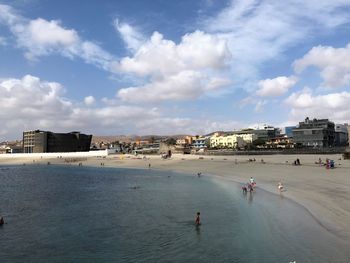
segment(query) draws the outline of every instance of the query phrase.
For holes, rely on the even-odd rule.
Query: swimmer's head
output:
[[[197,215],[200,215],[200,212],[197,212]]]

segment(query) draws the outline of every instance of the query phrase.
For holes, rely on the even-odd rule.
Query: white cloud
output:
[[[349,122],[350,118],[350,109],[348,105],[350,104],[350,92],[332,93],[324,95],[314,95],[311,89],[307,88],[301,91],[291,94],[285,101],[286,104],[291,107],[290,117],[291,121],[297,122],[303,119],[307,116],[314,118],[327,118],[338,123],[342,123]]]
[[[0,78],[0,104],[2,105],[0,113],[0,120],[2,124],[0,132],[2,138],[13,139],[21,138],[21,132],[25,130],[34,129],[38,129],[67,132],[74,130],[80,130],[85,133],[102,134],[129,134],[133,133],[142,134],[165,134],[210,132],[209,128],[229,126],[227,121],[217,123],[207,120],[178,117],[165,116],[162,110],[154,107],[146,107],[122,105],[117,100],[98,103],[94,103],[95,99],[91,96],[85,97],[83,103],[70,100],[64,97],[65,91],[62,85],[56,82],[43,81],[38,77],[27,75],[20,79],[14,78]]]
[[[144,36],[136,29],[130,25],[126,23],[122,23],[117,19],[115,19],[113,24],[117,32],[118,32],[125,43],[130,50],[133,51],[137,50],[146,40]]]
[[[167,100],[179,100],[194,99],[199,97],[209,91],[218,89],[231,83],[229,79],[219,75],[217,70],[224,68],[230,55],[226,47],[225,41],[213,35],[206,34],[200,31],[196,31],[182,37],[182,41],[178,44],[174,43],[173,41],[164,39],[160,33],[156,32],[152,35],[151,39],[144,44],[138,49],[133,57],[126,57],[121,60],[119,65],[116,66],[116,70],[127,73],[150,78],[150,82],[144,85],[136,87],[130,87],[119,90],[118,96],[125,101],[136,102],[143,102]]]
[[[83,40],[74,29],[65,28],[60,21],[54,20],[48,21],[42,18],[30,20],[20,15],[10,6],[0,4],[0,23],[7,25],[14,36],[15,36],[18,47],[24,50],[26,58],[30,60],[36,60],[41,56],[45,56],[54,53],[60,54],[71,59],[76,58],[81,58],[87,63],[94,65],[105,70],[110,71],[110,65],[114,59],[114,57],[106,51],[102,49],[99,45],[87,40]]]
[[[219,38],[213,35],[206,34],[200,31],[196,31],[192,33],[184,35],[181,42],[178,45],[172,41],[164,39],[160,33],[154,32],[149,41],[140,47],[132,58],[126,57],[120,61],[119,70],[128,73],[133,73],[142,76],[152,75],[153,76],[162,76],[170,74],[175,74],[183,70],[198,69],[204,69],[209,68],[216,69],[224,67],[230,55],[227,49],[225,40]]]
[[[350,85],[350,43],[344,48],[335,48],[328,46],[321,46],[313,47],[303,58],[299,59],[294,62],[294,67],[295,71],[299,73],[306,69],[307,67],[311,66],[315,66],[321,70],[321,76],[324,80],[323,86],[330,88],[335,88]]]
[[[92,96],[88,96],[84,98],[84,103],[88,106],[93,105],[95,102],[96,101],[94,97]]]
[[[266,100],[261,100],[257,101],[257,102],[254,109],[255,112],[258,113],[262,112],[264,110],[264,106],[268,103],[267,102]]]
[[[259,96],[265,97],[272,96],[280,96],[286,93],[292,87],[296,84],[297,80],[297,78],[293,76],[288,77],[282,76],[273,79],[269,79],[261,80],[258,84],[259,88],[256,93]]]
[[[349,0],[311,0],[307,1],[297,0],[232,0],[230,4],[225,8],[214,18],[208,18],[201,22],[203,29],[209,33],[218,34],[227,40],[228,47],[234,59],[231,64],[234,77],[236,81],[255,81],[260,78],[259,73],[259,68],[265,66],[263,62],[279,59],[289,48],[305,42],[313,36],[317,36],[321,32],[330,31],[336,27],[350,22],[350,13],[346,11],[350,6]],[[248,89],[253,85],[244,85]]]
[[[27,28],[30,39],[36,44],[46,46],[57,46],[55,45],[69,46],[77,43],[80,40],[76,31],[71,29],[66,29],[62,27],[60,21],[50,20],[52,21],[47,21],[41,18],[30,21]]]
[[[7,45],[7,41],[5,37],[0,36],[0,46],[6,46]]]

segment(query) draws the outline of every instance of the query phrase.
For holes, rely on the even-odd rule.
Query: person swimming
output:
[[[200,218],[200,212],[197,212],[196,218],[195,221],[195,225],[197,226],[201,225]]]

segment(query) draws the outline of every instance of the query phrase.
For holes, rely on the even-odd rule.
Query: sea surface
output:
[[[0,262],[161,262],[301,262],[350,262],[350,254],[346,245],[332,233],[323,228],[303,207],[283,197],[268,193],[258,188],[255,193],[243,195],[238,184],[204,175],[199,178],[195,175],[184,175],[171,172],[158,171],[151,169],[147,170],[44,165],[25,166],[0,166],[0,213],[7,223],[0,228]],[[194,226],[195,215],[198,210],[201,214],[202,225],[198,227]]]

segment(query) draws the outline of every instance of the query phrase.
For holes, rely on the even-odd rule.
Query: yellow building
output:
[[[247,144],[251,143],[255,140],[257,139],[257,135],[253,134],[239,134],[223,135],[219,135],[217,133],[210,137],[210,147],[213,148],[239,148],[243,147]]]

